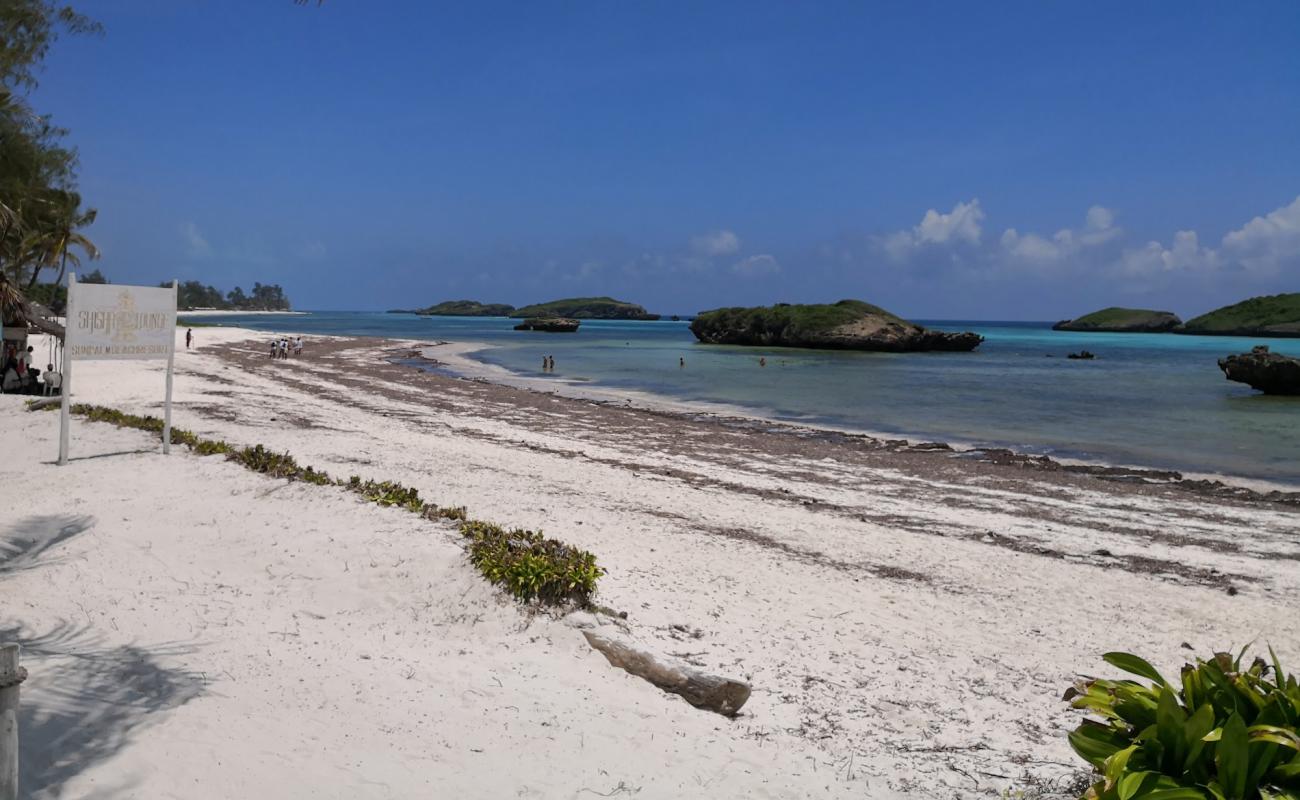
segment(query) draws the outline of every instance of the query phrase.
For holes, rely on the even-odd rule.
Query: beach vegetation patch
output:
[[[331,481],[325,472],[317,472],[310,467],[302,468],[289,453],[277,453],[259,444],[253,447],[246,447],[233,451],[227,457],[255,472],[293,480],[301,480],[316,484],[325,484]]]
[[[1247,666],[1245,647],[1235,656],[1222,652],[1183,667],[1178,681],[1170,682],[1147,661],[1130,653],[1105,653],[1104,661],[1145,681],[1084,679],[1066,692],[1065,700],[1090,714],[1068,737],[1073,750],[1093,767],[1100,778],[1082,795],[1087,800],[1300,800],[1300,686],[1294,674],[1287,674],[1270,647],[1270,661],[1257,657]]]
[[[422,515],[431,520],[464,521],[468,519],[466,506],[444,507],[426,503],[421,511]]]
[[[415,512],[422,512],[424,505],[417,490],[394,482],[386,481],[378,482],[370,480],[363,481],[359,476],[351,476],[346,483],[339,481],[341,485],[370,501],[386,507],[394,506]]]
[[[521,529],[507,529],[497,524],[468,519],[460,525],[460,532],[468,539],[471,563],[490,581],[501,586],[521,601],[554,605],[589,605],[603,570],[598,566],[594,555],[556,540],[546,538],[542,533]]]
[[[235,448],[222,440],[199,439],[190,445],[194,453],[202,456],[213,455],[228,455],[235,451]]]

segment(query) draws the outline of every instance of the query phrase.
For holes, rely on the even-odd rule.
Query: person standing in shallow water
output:
[[[765,357],[760,357],[759,362],[760,367],[765,367],[766,365],[766,361]]]

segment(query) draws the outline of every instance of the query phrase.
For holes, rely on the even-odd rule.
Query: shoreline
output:
[[[887,442],[903,442],[912,447],[948,447],[956,454],[975,456],[985,452],[1005,453],[1017,459],[1086,470],[1110,470],[1140,478],[1169,481],[1169,474],[1179,475],[1173,481],[1218,483],[1264,495],[1271,493],[1295,494],[1294,502],[1300,505],[1300,483],[1289,483],[1216,472],[1178,469],[1101,459],[1085,459],[1033,451],[1022,444],[990,443],[949,438],[937,439],[918,434],[902,434],[855,426],[844,426],[783,418],[772,411],[765,413],[763,409],[701,400],[684,400],[644,390],[607,388],[562,378],[542,378],[525,375],[474,358],[473,354],[497,346],[482,342],[443,342],[419,346],[420,353],[432,368],[445,370],[446,375],[467,380],[480,380],[524,390],[595,403],[625,403],[629,407],[693,417],[741,420],[754,424],[768,424],[862,437]],[[398,347],[408,346],[413,340],[384,339]]]
[[[308,315],[312,312],[291,310],[283,311],[274,311],[270,310],[250,311],[214,309],[203,309],[199,310],[177,310],[177,318],[188,317],[212,317],[235,316],[248,316],[252,315],[261,316],[303,316]]]

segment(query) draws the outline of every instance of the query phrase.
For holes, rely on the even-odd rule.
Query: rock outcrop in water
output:
[[[554,332],[576,332],[580,325],[580,320],[564,318],[530,318],[514,326],[514,330],[525,331]]]
[[[726,308],[701,313],[690,325],[691,332],[703,343],[897,352],[940,351],[971,351],[983,341],[983,337],[973,332],[951,333],[930,330],[910,322],[871,304],[855,300],[842,300],[835,304],[815,305],[778,304],[770,307]]]
[[[1115,307],[1110,307],[1070,320],[1061,321],[1053,325],[1053,330],[1063,331],[1096,332],[1157,333],[1171,331],[1183,323],[1173,312]]]
[[[1268,346],[1255,346],[1250,353],[1229,356],[1219,360],[1218,364],[1228,380],[1247,384],[1254,388],[1267,394],[1284,395],[1300,395],[1300,359],[1269,352]]]

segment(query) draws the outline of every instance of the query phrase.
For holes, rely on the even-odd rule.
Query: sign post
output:
[[[175,344],[175,314],[178,285],[177,279],[173,279],[171,289],[171,296],[170,307],[173,311],[172,322],[169,339],[170,346],[167,351],[167,359],[164,421],[163,438],[163,454],[170,454],[173,381],[173,371]]]
[[[70,422],[72,365],[77,360],[167,359],[163,452],[170,453],[170,431],[176,315],[177,283],[165,288],[77,283],[75,274],[70,273],[68,282],[67,319],[63,356],[63,366],[59,465],[67,464]]]

